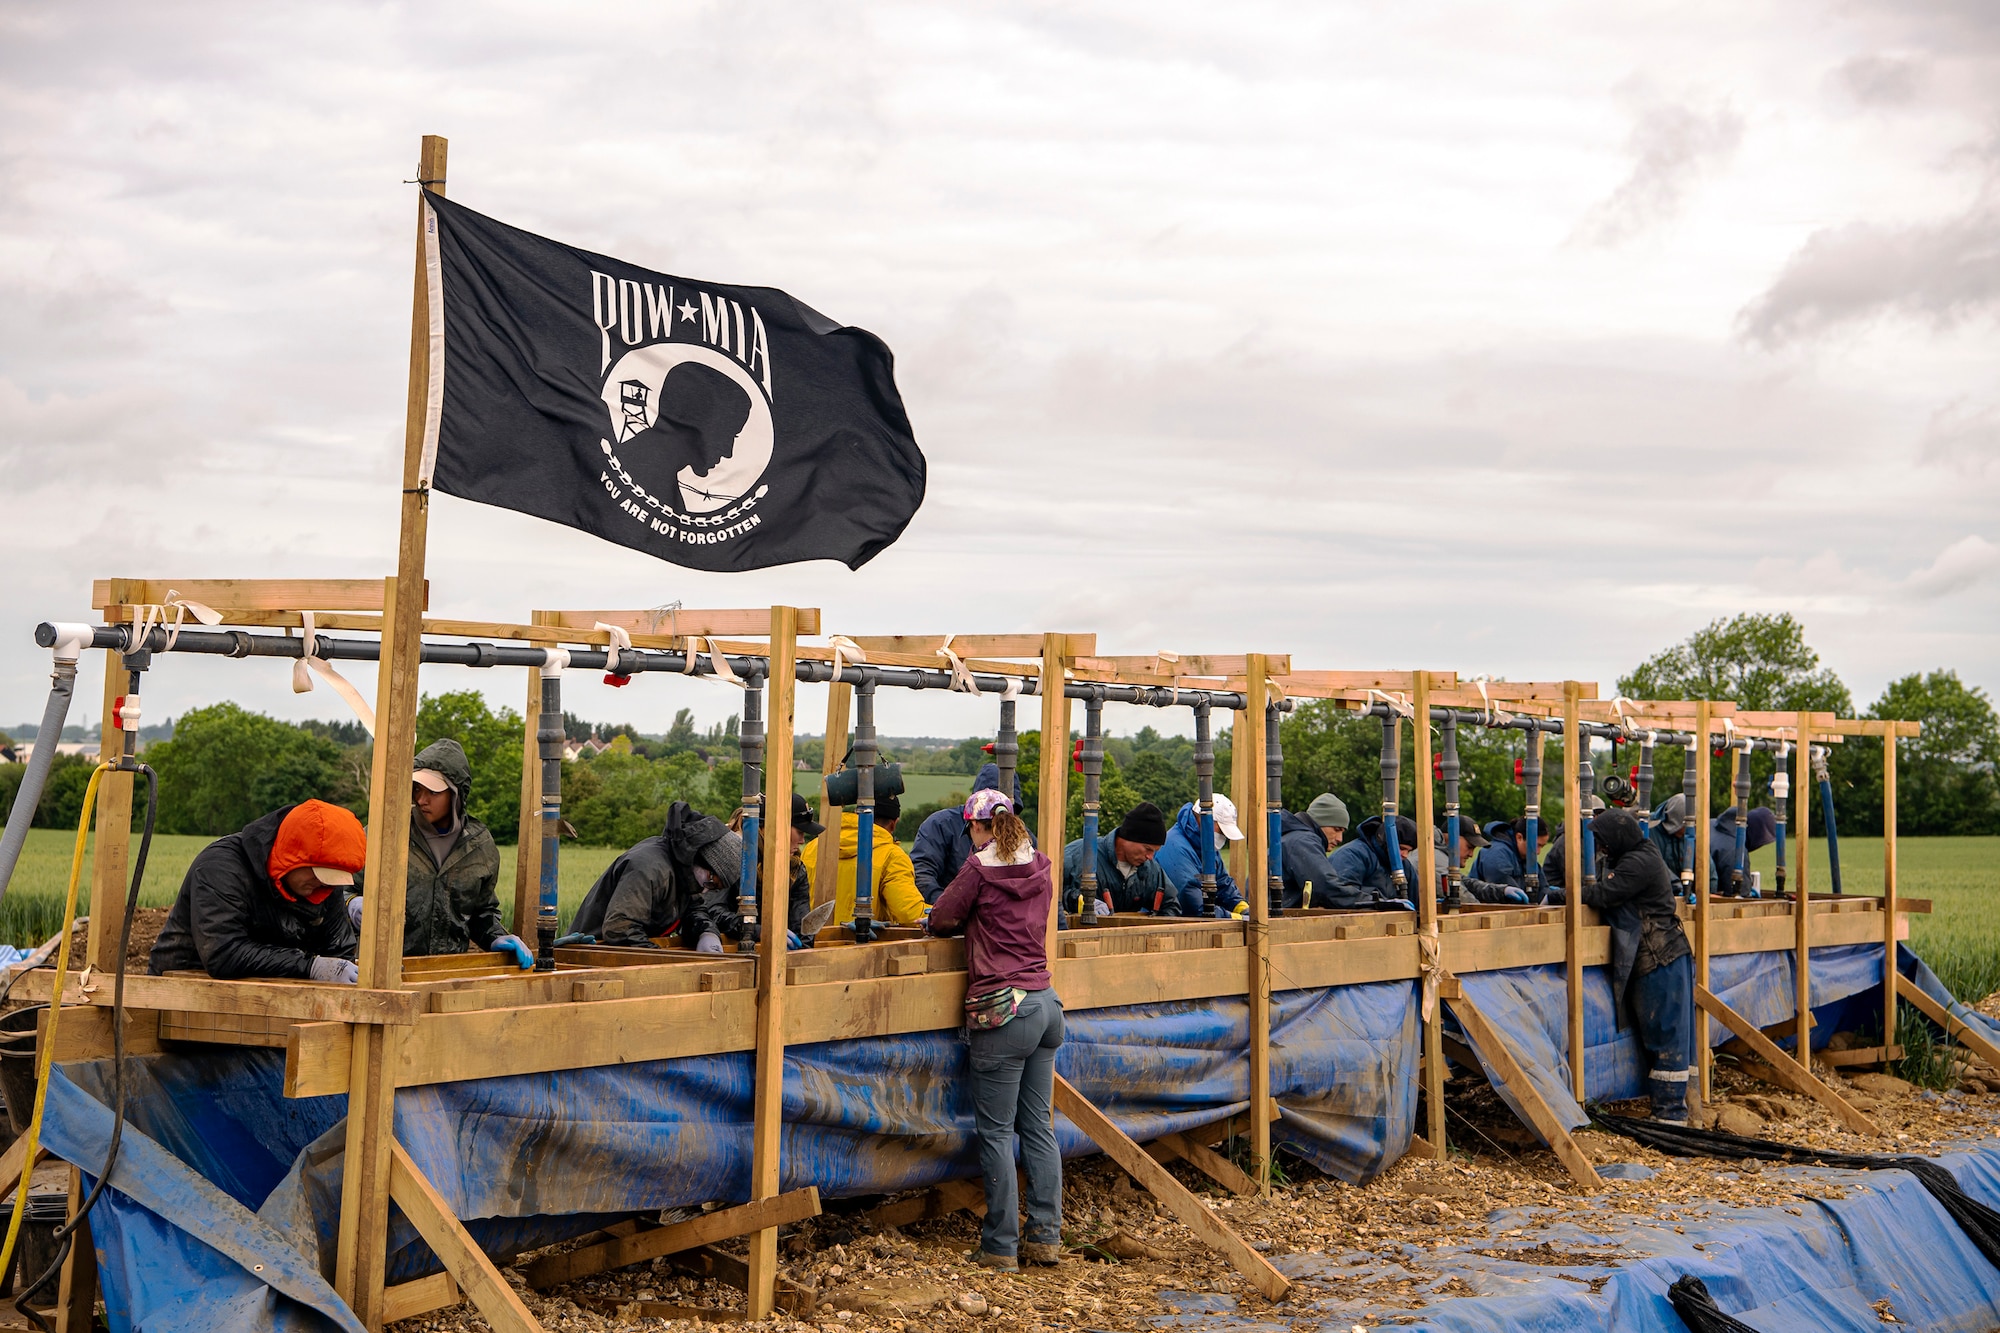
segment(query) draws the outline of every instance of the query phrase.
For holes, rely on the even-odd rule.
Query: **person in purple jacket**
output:
[[[1051,860],[1035,848],[1011,801],[997,789],[976,790],[963,808],[974,849],[930,911],[926,928],[935,935],[965,934],[967,972],[966,1027],[974,1104],[987,1207],[979,1249],[966,1257],[975,1264],[1005,1271],[1017,1270],[1020,1260],[1051,1266],[1060,1262],[1062,1167],[1051,1120],[1055,1053],[1064,1040],[1064,1013],[1053,987],[1046,950],[1053,891]],[[1028,1184],[1026,1235],[1020,1235],[1016,1174],[1016,1144]]]

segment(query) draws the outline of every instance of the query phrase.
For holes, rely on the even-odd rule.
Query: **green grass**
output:
[[[1901,838],[1899,845],[1899,894],[1932,901],[1930,915],[1912,915],[1910,944],[1957,997],[1970,1004],[2000,989],[2000,898],[2000,837]],[[1880,896],[1883,879],[1883,839],[1843,836],[1840,843],[1844,892]],[[1825,840],[1813,839],[1808,855],[1809,887],[1816,893],[1832,891]],[[1764,848],[1750,859],[1767,889],[1774,884],[1775,848]],[[1795,845],[1789,858],[1796,865]]]

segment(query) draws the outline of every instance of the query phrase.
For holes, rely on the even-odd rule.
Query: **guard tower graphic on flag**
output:
[[[621,380],[621,404],[623,420],[620,429],[620,443],[624,443],[648,427],[647,408],[649,397],[648,387],[643,381],[636,379]]]

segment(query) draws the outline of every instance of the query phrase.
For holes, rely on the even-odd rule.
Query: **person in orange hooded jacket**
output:
[[[345,891],[365,862],[365,831],[352,812],[317,799],[267,813],[237,833],[218,838],[195,856],[148,960],[151,974],[200,969],[219,980],[252,977],[293,978],[356,985],[358,937],[345,908]]]

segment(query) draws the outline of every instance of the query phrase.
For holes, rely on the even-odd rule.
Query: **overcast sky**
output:
[[[929,498],[901,541],[857,573],[824,562],[739,576],[694,573],[526,516],[438,497],[429,541],[433,612],[521,620],[532,607],[811,604],[841,633],[1095,630],[1103,652],[1289,652],[1301,668],[1430,668],[1603,683],[1719,615],[1789,609],[1864,706],[1896,675],[1943,666],[2000,687],[2000,9],[1990,3],[1148,4],[0,4],[0,725],[38,717],[48,659],[30,640],[39,619],[87,619],[91,576],[376,576],[393,571],[420,134],[449,136],[451,197],[525,229],[693,279],[774,286],[887,340],[930,473]],[[345,715],[329,690],[294,697],[278,663],[163,662],[146,694],[149,721],[224,696],[286,717]],[[659,729],[685,704],[706,724],[737,706],[721,686],[646,680],[618,694],[580,682],[571,695],[584,715]],[[884,705],[887,732],[985,730],[992,706],[930,698]],[[518,705],[519,679],[431,669],[427,690],[478,683]]]

